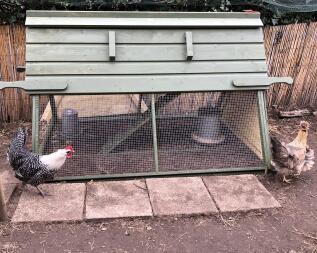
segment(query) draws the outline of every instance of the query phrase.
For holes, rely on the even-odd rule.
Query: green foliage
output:
[[[316,12],[305,12],[301,13],[300,9],[292,12],[285,11],[281,12],[275,5],[269,4],[267,0],[253,0],[249,1],[243,0],[0,0],[0,22],[5,23],[23,23],[25,18],[25,13],[27,9],[40,10],[67,10],[112,11],[120,10],[121,11],[207,11],[219,11],[217,12],[226,11],[242,11],[252,9],[260,12],[262,19],[265,24],[285,24],[299,22],[315,21],[317,18]]]

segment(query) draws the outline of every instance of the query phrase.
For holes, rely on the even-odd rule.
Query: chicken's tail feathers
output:
[[[271,136],[271,152],[272,156],[271,165],[269,169],[272,171],[279,172],[281,167],[284,167],[287,162],[288,156],[289,154],[284,142],[280,142],[277,137]]]
[[[308,149],[305,156],[305,161],[303,166],[302,171],[307,171],[311,170],[313,166],[315,163],[315,159],[314,150],[310,149]]]
[[[288,152],[284,142],[280,142],[276,137],[272,136],[271,139],[271,151],[274,158],[275,155],[282,156],[280,155],[284,156],[288,156],[287,155]]]
[[[17,147],[21,148],[25,146],[28,133],[27,135],[27,129],[23,127],[19,127],[17,131],[16,136],[13,140],[12,143],[14,143],[16,146]]]
[[[19,127],[17,131],[16,135],[12,140],[7,150],[7,159],[10,163],[11,165],[12,160],[14,160],[16,156],[16,154],[20,152],[21,149],[25,147],[27,136],[27,131],[25,128]]]
[[[274,136],[271,136],[270,141],[271,139],[271,148],[274,149],[282,145],[280,141]]]

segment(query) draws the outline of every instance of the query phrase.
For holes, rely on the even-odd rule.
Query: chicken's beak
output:
[[[68,158],[72,158],[72,157],[75,152],[73,149],[72,151],[68,152],[66,156]]]

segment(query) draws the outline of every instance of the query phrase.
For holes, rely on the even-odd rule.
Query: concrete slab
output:
[[[206,188],[203,183],[202,179],[199,177],[179,177],[177,178],[158,178],[146,179],[147,184],[154,214],[155,216],[170,215],[186,215],[199,214],[216,213],[217,209]]]
[[[64,221],[81,220],[83,217],[83,213],[85,193],[85,183],[65,183],[63,184],[45,184],[40,186],[41,189],[51,195],[44,198],[40,196],[35,188],[27,186],[22,194],[16,210],[12,219],[13,222],[19,222],[42,221],[48,222],[57,221]]]
[[[0,172],[0,182],[2,186],[4,192],[5,202],[7,203],[11,196],[13,192],[17,186],[20,182],[15,178],[13,170],[9,168],[5,168],[4,170]]]
[[[215,201],[221,212],[248,211],[258,209],[277,208],[281,206],[277,201],[266,189],[259,181],[256,176],[247,174],[249,175],[241,175],[219,176],[208,176],[202,177],[209,191],[213,197]]]
[[[8,202],[11,196],[18,184],[5,184],[1,187],[3,188],[5,203],[9,203]]]
[[[16,178],[15,178],[13,170],[9,168],[10,169],[5,169],[5,170],[0,172],[0,176],[1,180],[0,180],[2,184],[16,184],[21,182]]]
[[[86,209],[86,218],[89,219],[108,218],[127,217],[131,217],[152,216],[152,211],[145,183],[140,180],[130,180],[128,181],[119,181],[97,182],[89,183],[87,186]]]

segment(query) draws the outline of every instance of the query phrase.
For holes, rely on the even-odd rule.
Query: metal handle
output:
[[[115,35],[115,31],[109,31],[109,56],[110,60],[115,60],[116,48]]]
[[[192,32],[187,32],[185,33],[186,43],[187,59],[188,60],[192,60],[194,51],[193,50],[193,45]]]

